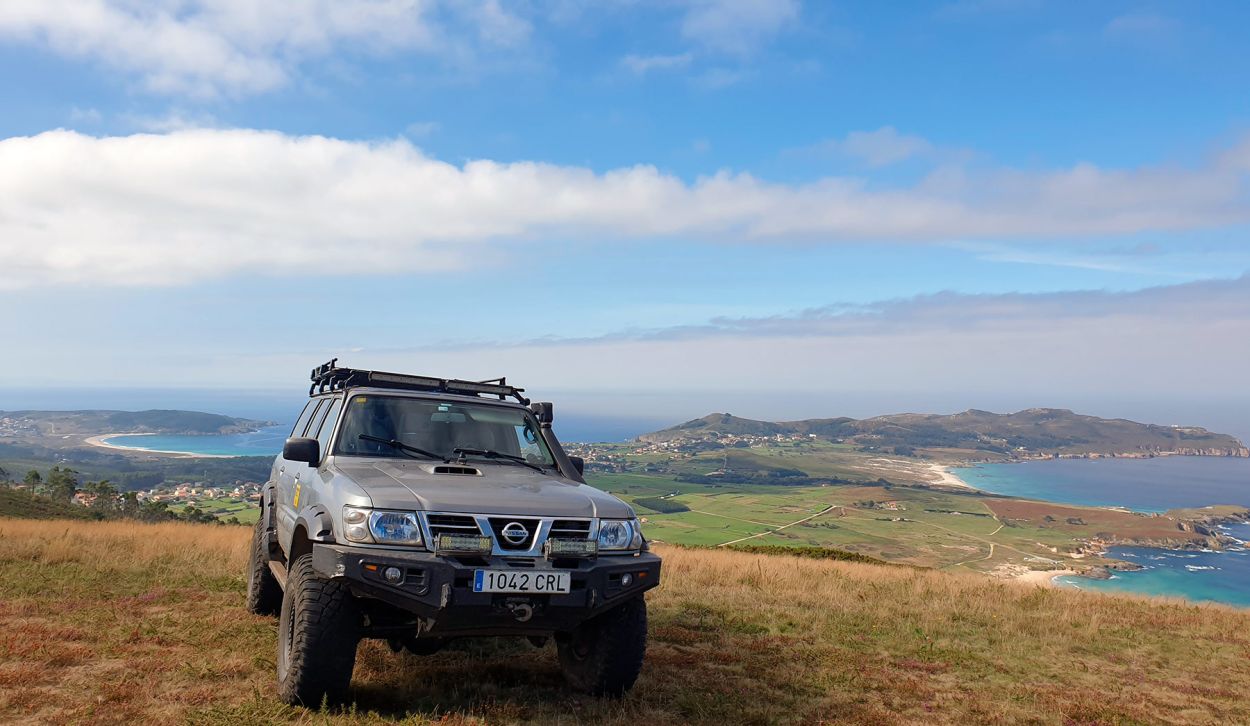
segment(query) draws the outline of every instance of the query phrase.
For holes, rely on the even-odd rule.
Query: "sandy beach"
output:
[[[1053,587],[1060,587],[1054,582],[1055,578],[1062,576],[1076,575],[1080,573],[1073,570],[1028,570],[1021,573],[1012,579],[1013,581],[1025,584],[1029,584]]]
[[[933,474],[937,477],[937,481],[932,483],[953,487],[956,487],[971,490],[976,490],[950,471],[949,467],[938,464],[929,464],[928,467]]]
[[[83,443],[96,447],[132,453],[154,454],[176,458],[238,458],[230,455],[210,454],[201,454],[189,452],[160,450],[121,446],[108,443],[105,439],[116,436],[131,436],[154,435],[153,434],[117,433],[109,433],[86,438]]]

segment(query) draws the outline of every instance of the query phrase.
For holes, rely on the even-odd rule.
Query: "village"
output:
[[[569,455],[583,458],[587,470],[603,472],[650,471],[659,471],[665,468],[656,463],[645,463],[649,457],[662,457],[662,460],[687,459],[699,453],[734,448],[744,449],[759,446],[775,446],[813,441],[819,438],[814,434],[776,434],[772,435],[722,434],[715,431],[661,441],[648,441],[639,439],[621,444],[581,443],[568,443],[564,445]],[[640,460],[632,460],[628,457],[640,457]]]
[[[175,512],[190,506],[211,513],[219,509],[221,514],[235,514],[239,511],[258,506],[261,498],[261,483],[237,481],[231,487],[214,487],[205,482],[190,482],[160,486],[136,492],[135,497],[140,504],[163,503]],[[87,488],[76,492],[71,502],[86,507],[94,507],[100,494]],[[24,488],[19,483],[17,488]]]
[[[236,481],[233,487],[213,487],[204,482],[178,484],[171,486],[156,487],[138,494],[139,501],[166,502],[176,504],[194,505],[209,500],[226,499],[230,500],[259,502],[261,497],[261,487],[260,483]]]

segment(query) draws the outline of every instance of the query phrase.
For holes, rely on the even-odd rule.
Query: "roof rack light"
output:
[[[523,405],[529,405],[530,400],[522,395],[523,389],[507,385],[505,377],[486,381],[469,381],[337,367],[337,358],[312,370],[309,395],[347,389],[351,387],[368,386],[409,390],[432,391],[463,394],[498,396],[501,401],[510,396]]]
[[[446,386],[448,390],[464,391],[475,393],[483,393],[493,395],[507,395],[513,390],[511,386],[452,380],[447,382]]]
[[[368,377],[371,383],[394,383],[410,385],[437,387],[442,383],[441,379],[417,376],[379,372],[370,372]]]

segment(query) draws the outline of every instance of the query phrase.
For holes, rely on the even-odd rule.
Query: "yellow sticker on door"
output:
[[[298,507],[300,498],[301,485],[297,480],[296,483],[293,504],[294,507]]]

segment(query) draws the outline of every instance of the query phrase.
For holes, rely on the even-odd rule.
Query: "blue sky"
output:
[[[0,7],[0,289],[5,385],[25,391],[89,386],[232,387],[280,392],[321,359],[450,375],[510,375],[584,413],[689,417],[717,408],[762,418],[1061,405],[1109,414],[1242,427],[1250,330],[1250,98],[1244,32],[1250,12],[1242,3],[978,1],[862,3],[737,0],[456,2],[372,0],[256,5],[215,0],[13,0]]]

